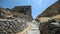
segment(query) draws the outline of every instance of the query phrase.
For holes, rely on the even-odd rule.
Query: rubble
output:
[[[50,6],[42,13],[38,16],[36,17],[38,18],[34,19],[40,23],[39,26],[40,34],[60,34],[60,0],[57,1],[57,2]]]
[[[16,33],[21,32],[26,28],[28,27],[28,24],[27,23],[31,23],[32,22],[32,17],[30,13],[32,11],[30,10],[31,9],[31,6],[22,6],[24,11],[21,10],[21,12],[19,11],[20,9],[22,9],[21,6],[18,6],[18,8],[19,10],[17,10],[17,8],[14,8],[14,10],[13,9],[9,9],[7,8],[8,9],[0,8],[0,34],[16,34]],[[25,15],[24,12],[29,13]],[[26,9],[26,8],[28,8],[29,10]],[[28,11],[26,12],[25,9]],[[25,7],[27,7],[25,8]],[[17,11],[16,11],[17,10]]]

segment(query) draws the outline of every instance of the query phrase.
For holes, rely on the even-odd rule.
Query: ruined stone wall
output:
[[[28,27],[29,24],[28,23],[31,23],[32,20],[31,14],[29,12],[32,11],[30,10],[31,9],[31,7],[27,6],[26,7],[29,7],[28,9],[29,9],[29,11],[26,12],[27,15],[26,16],[24,12],[25,12],[25,10],[27,8],[23,7],[23,10],[22,11],[20,9],[22,9],[21,7],[15,8],[14,9],[4,9],[4,8],[0,8],[0,34],[15,34],[19,32],[21,32]],[[20,13],[19,11],[21,11]],[[24,8],[25,8],[25,9]],[[28,13],[29,13],[29,14]]]
[[[32,6],[17,6],[12,9],[13,11],[21,14],[26,15],[31,19],[32,19],[31,7]]]
[[[60,1],[57,1],[57,2],[47,8],[43,13],[38,16],[39,17],[49,17],[53,16],[57,14],[60,14]]]
[[[37,15],[36,22],[37,20],[40,24],[39,25],[40,34],[60,34],[60,0],[58,1],[46,9],[43,13],[38,16]],[[57,25],[58,25],[58,26],[57,27]]]
[[[46,19],[50,18],[55,17],[55,16],[60,15],[60,0],[58,1],[52,5],[47,8],[43,13],[38,16],[37,16],[36,20],[42,20],[39,18],[49,17],[44,19]],[[60,19],[59,17],[56,17],[57,20],[59,18]],[[54,19],[55,19],[56,18],[54,18]]]

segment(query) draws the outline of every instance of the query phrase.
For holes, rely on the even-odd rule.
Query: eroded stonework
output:
[[[59,17],[60,17],[60,0],[59,0],[55,3],[47,8],[44,12],[37,16],[36,20],[39,20],[40,21],[41,19],[40,19],[42,17],[44,18],[44,17],[53,18],[55,19],[55,16],[57,20],[59,18],[60,19]],[[45,18],[46,20],[47,18]],[[59,15],[59,16],[58,15]],[[58,16],[58,17],[57,17]]]
[[[49,7],[41,14],[35,19],[40,22],[39,26],[40,34],[60,34],[60,0],[58,0],[58,1]]]
[[[26,28],[27,28],[29,24],[26,23],[30,23],[32,21],[31,10],[31,6],[18,6],[12,9],[6,8],[8,9],[0,8],[0,34],[15,34],[19,32],[21,32]]]

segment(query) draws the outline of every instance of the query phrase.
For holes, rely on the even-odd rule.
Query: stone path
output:
[[[38,25],[34,24],[32,24],[32,26],[28,33],[29,34],[39,34],[39,32]]]

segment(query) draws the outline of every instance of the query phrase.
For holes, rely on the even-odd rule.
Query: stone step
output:
[[[34,24],[32,24],[32,26],[28,33],[29,34],[39,34],[39,32],[38,25]]]

